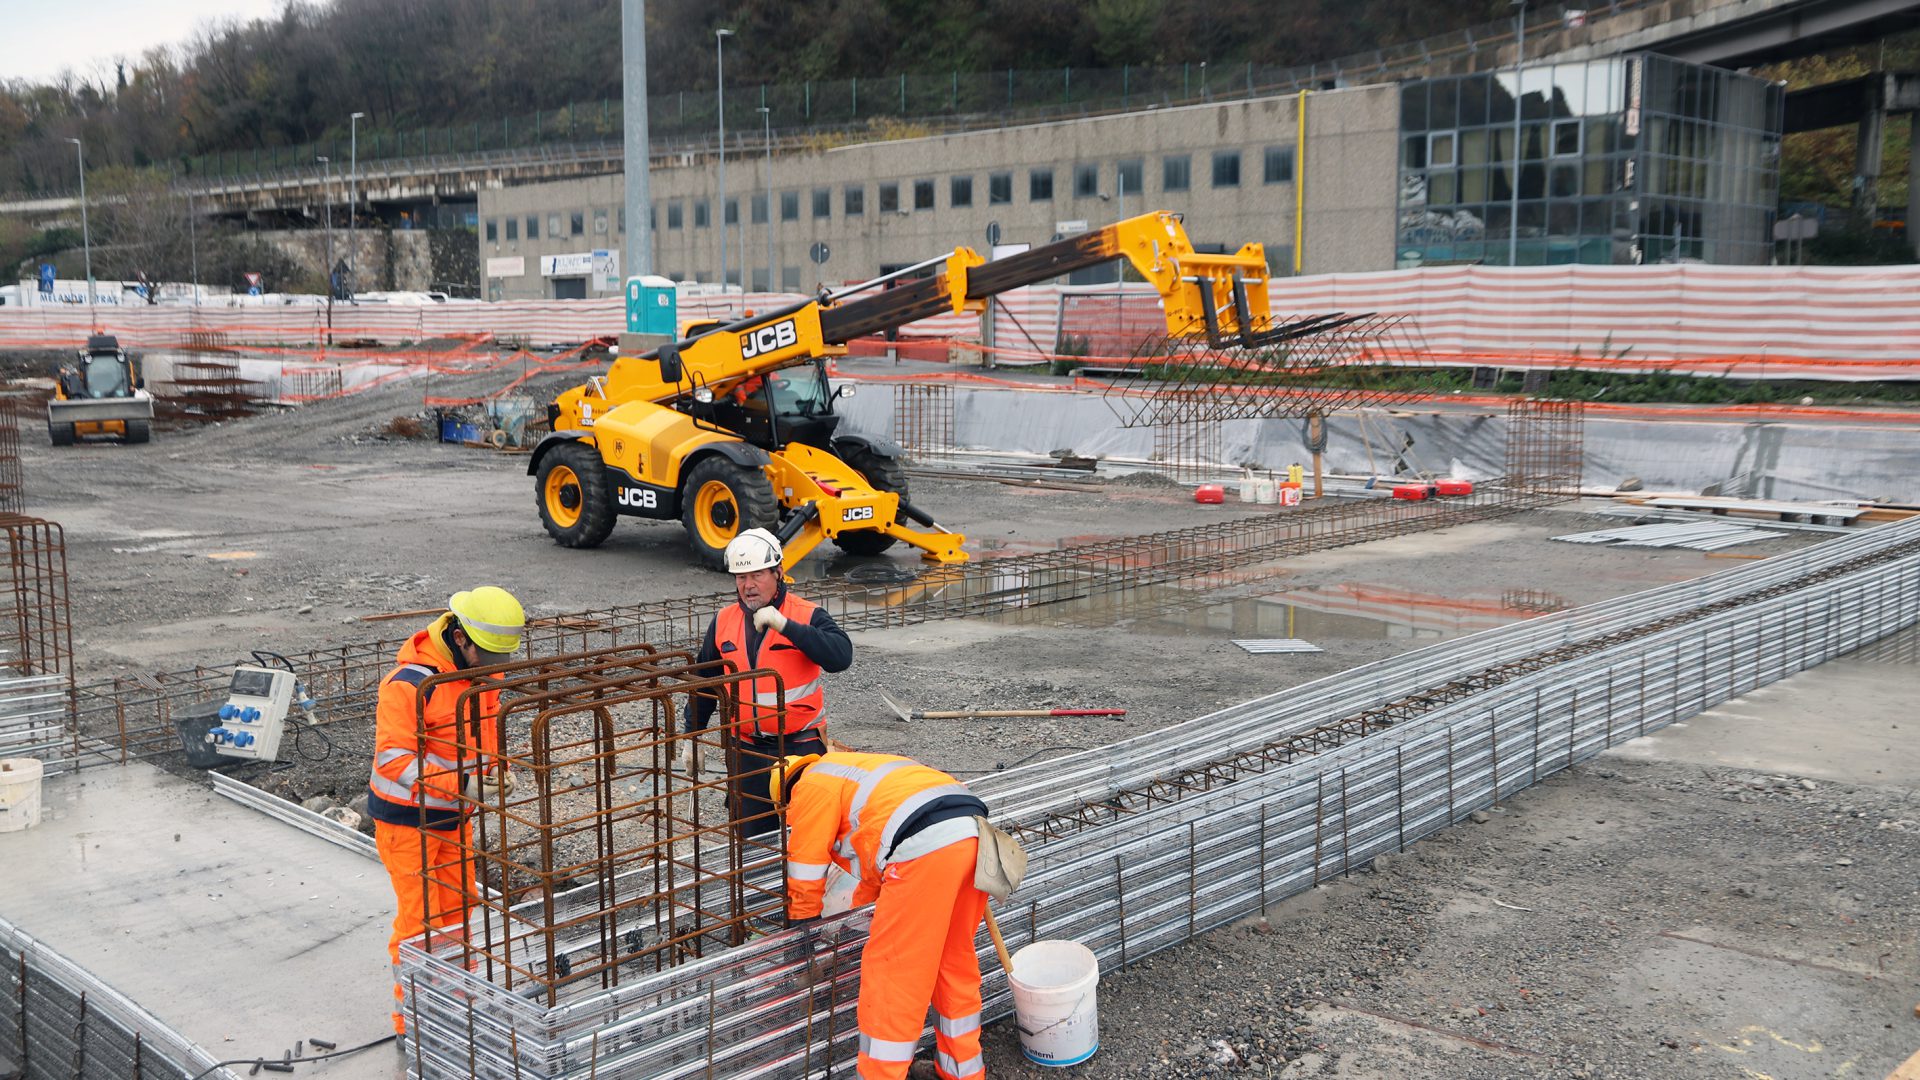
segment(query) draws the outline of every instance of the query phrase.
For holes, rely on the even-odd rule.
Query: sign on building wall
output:
[[[593,251],[565,254],[540,256],[540,272],[543,277],[570,276],[585,276],[593,272]]]
[[[486,276],[490,278],[524,277],[526,271],[525,256],[488,257],[486,268]]]
[[[595,249],[591,254],[591,264],[592,288],[601,291],[620,291],[623,287],[620,272],[620,260],[618,251],[609,249]]]

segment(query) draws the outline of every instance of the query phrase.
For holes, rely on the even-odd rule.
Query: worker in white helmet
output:
[[[710,624],[695,662],[742,672],[769,668],[778,678],[764,676],[739,685],[732,699],[740,755],[729,763],[734,801],[733,816],[743,837],[779,830],[780,823],[775,805],[767,796],[767,770],[788,755],[826,753],[823,673],[846,671],[852,660],[851,640],[823,609],[791,592],[784,583],[782,543],[770,531],[756,527],[738,534],[724,549],[725,568],[733,574],[738,602],[722,609]],[[686,727],[689,732],[707,727],[718,702],[714,696],[695,694],[687,708]]]

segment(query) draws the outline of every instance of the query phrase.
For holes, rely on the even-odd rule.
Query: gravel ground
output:
[[[1103,1050],[1072,1076],[1612,1077],[1871,1076],[1912,1048],[1916,829],[1910,791],[1694,766],[1608,759],[1526,791],[1481,824],[1460,826],[1344,880],[1274,906],[1269,918],[1204,936],[1102,981]],[[539,529],[523,458],[384,436],[391,418],[422,413],[424,395],[478,394],[501,376],[407,382],[340,401],[159,438],[148,447],[88,446],[53,452],[32,422],[22,424],[29,510],[66,526],[77,656],[82,677],[226,663],[256,647],[287,651],[400,636],[425,620],[364,623],[361,615],[436,606],[453,590],[489,580],[516,590],[537,614],[722,591],[727,581],[693,563],[678,527],[623,522],[601,551],[560,550]],[[832,735],[856,748],[905,752],[966,777],[1167,725],[1504,619],[1607,598],[1736,566],[1695,552],[1621,550],[1548,541],[1596,523],[1581,513],[1545,511],[1252,567],[1233,581],[1036,610],[998,620],[947,621],[856,635],[855,668],[827,683]],[[1223,520],[1247,511],[1194,505],[1185,489],[1140,479],[1085,493],[916,476],[915,497],[986,556]],[[291,797],[351,801],[363,790],[371,734],[364,720],[327,726],[335,750],[322,762],[309,736],[266,786]],[[883,690],[911,708],[1095,706],[1127,708],[1125,719],[898,721],[879,697]],[[993,1076],[1034,1077],[1004,1023],[988,1033]],[[1245,637],[1308,636],[1324,653],[1251,657],[1229,642]],[[911,571],[909,555],[874,560],[818,557],[803,565],[799,585],[881,563]],[[1823,1023],[1796,1027],[1789,1003],[1804,1002]],[[1813,541],[1798,535],[1751,549],[1774,554]]]

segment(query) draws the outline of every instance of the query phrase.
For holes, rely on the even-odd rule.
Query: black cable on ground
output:
[[[395,1041],[398,1035],[388,1035],[359,1046],[291,1059],[255,1057],[218,1062],[190,1079],[200,1080],[219,1069],[235,1065],[246,1065],[278,1072],[291,1072],[294,1065],[320,1061],[352,1055]]]

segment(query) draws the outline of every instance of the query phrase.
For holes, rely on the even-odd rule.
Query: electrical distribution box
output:
[[[288,713],[294,701],[297,682],[294,672],[257,666],[242,665],[236,668],[231,678],[227,700],[216,713],[221,723],[208,732],[207,739],[218,754],[241,759],[275,761]]]

